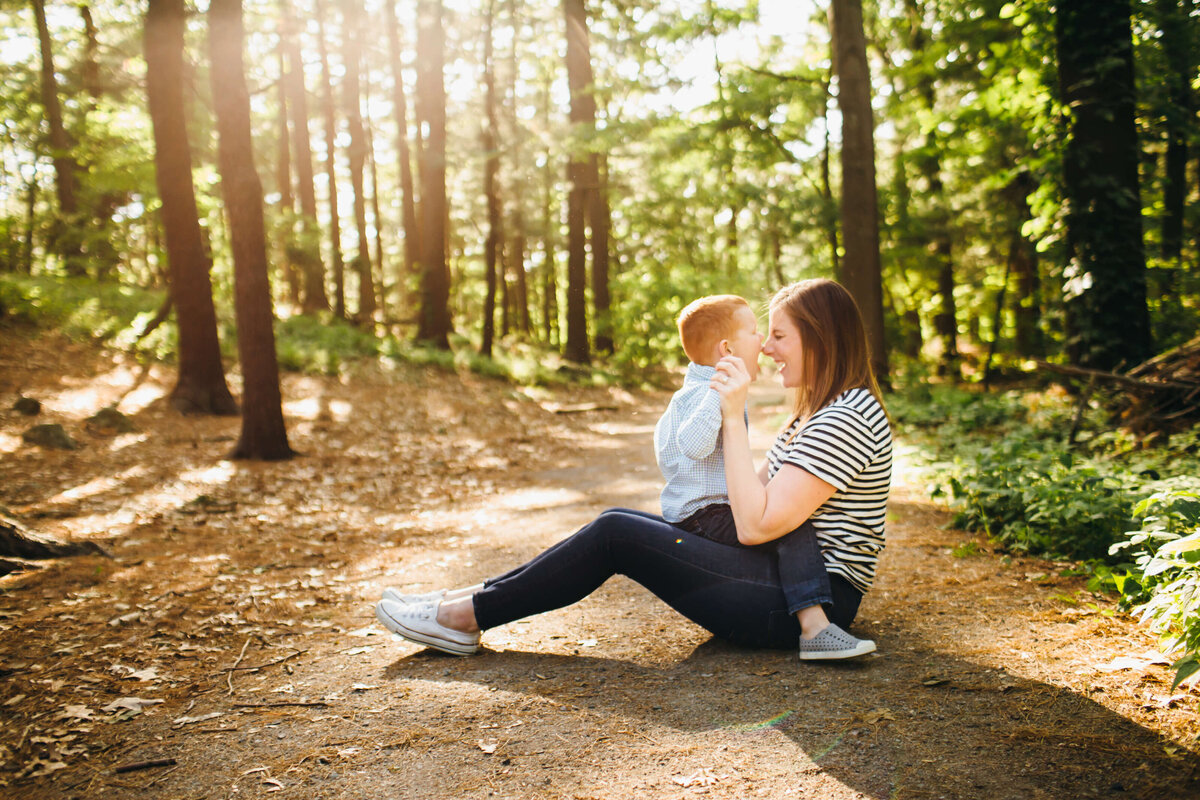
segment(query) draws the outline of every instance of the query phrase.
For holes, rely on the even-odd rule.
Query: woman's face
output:
[[[734,317],[735,327],[734,334],[726,341],[730,353],[742,358],[752,381],[757,377],[759,365],[758,360],[762,345],[762,337],[758,330],[758,321],[753,311],[747,307],[743,307],[736,312]]]
[[[781,383],[784,387],[793,388],[801,385],[802,375],[803,349],[799,330],[782,308],[772,308],[769,315],[768,334],[762,349],[764,353],[776,362]]]

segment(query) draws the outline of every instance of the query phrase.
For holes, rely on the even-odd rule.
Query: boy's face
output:
[[[750,308],[742,307],[734,315],[734,330],[726,341],[730,353],[743,359],[752,381],[757,377],[759,365],[758,357],[762,348],[762,337],[758,330],[756,316]]]

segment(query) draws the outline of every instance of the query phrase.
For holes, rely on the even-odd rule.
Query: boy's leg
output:
[[[833,592],[813,523],[809,520],[798,528],[768,545],[774,549],[778,562],[780,578],[790,614],[815,605],[829,606],[834,603]]]
[[[712,541],[729,546],[742,546],[738,538],[731,508],[728,504],[716,504],[704,508],[676,526]]]

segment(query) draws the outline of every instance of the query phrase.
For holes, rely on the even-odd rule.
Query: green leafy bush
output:
[[[1113,552],[1129,551],[1134,555],[1136,570],[1115,580],[1114,584],[1135,607],[1135,611],[1158,634],[1168,639],[1168,651],[1182,654],[1173,666],[1176,670],[1175,686],[1200,669],[1200,480],[1189,478],[1167,482],[1167,486],[1140,501],[1133,512],[1142,519],[1142,527],[1128,532],[1125,540],[1114,545]]]
[[[1134,499],[1125,480],[1102,469],[1098,463],[1076,455],[1060,443],[1014,435],[975,451],[969,461],[960,462],[959,474],[948,476],[950,492],[957,505],[955,524],[967,530],[982,531],[1011,550],[1062,558],[1090,559],[1106,557],[1112,544],[1131,526]]]

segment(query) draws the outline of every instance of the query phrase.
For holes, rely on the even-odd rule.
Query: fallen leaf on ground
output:
[[[707,769],[703,769],[690,776],[685,777],[679,776],[671,778],[673,782],[685,788],[690,788],[698,786],[702,786],[706,787],[715,785],[719,782],[720,778]]]
[[[498,742],[486,742],[482,740],[479,740],[478,745],[479,749],[485,753],[490,755],[495,753],[498,747]]]
[[[94,711],[86,706],[77,704],[73,704],[65,706],[63,711],[60,716],[67,718],[88,720],[93,718]]]
[[[182,716],[174,720],[172,724],[179,726],[210,720],[222,716],[224,712],[212,712],[206,714],[195,716]]]
[[[102,711],[110,713],[126,710],[140,713],[147,707],[155,704],[164,703],[163,699],[147,699],[136,697],[123,697],[110,703],[102,708]]]

